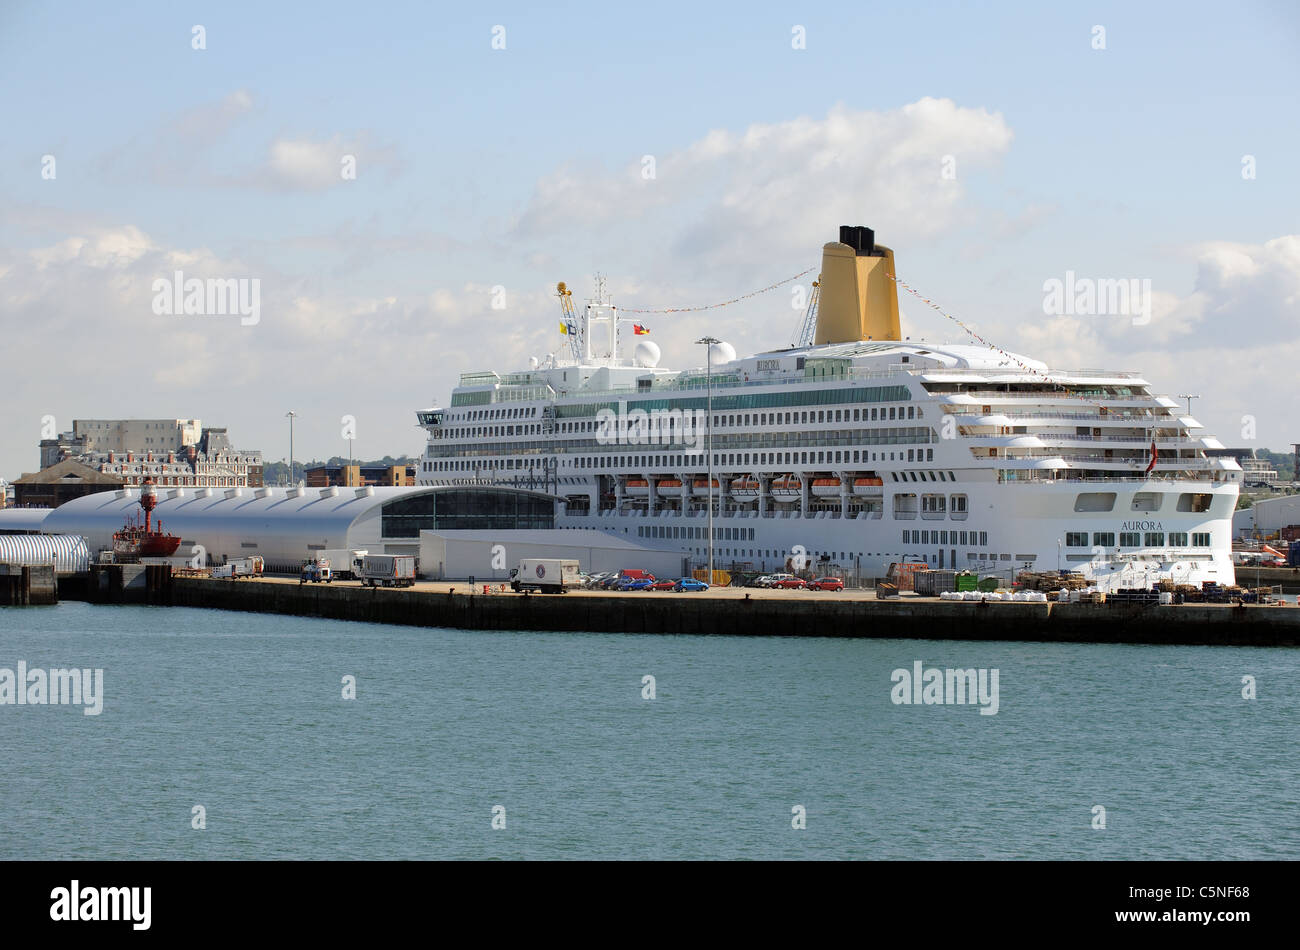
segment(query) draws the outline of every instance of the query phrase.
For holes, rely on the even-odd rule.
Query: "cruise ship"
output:
[[[416,413],[429,438],[416,477],[424,485],[501,485],[544,488],[562,499],[555,525],[601,531],[648,548],[680,552],[692,569],[707,566],[712,524],[714,569],[772,571],[803,565],[814,571],[883,577],[892,564],[912,563],[1012,577],[1019,571],[1080,571],[1099,588],[1149,587],[1156,581],[1234,583],[1230,535],[1242,474],[1237,461],[1206,451],[1223,447],[1176,401],[1133,372],[1053,369],[1039,361],[987,345],[914,342],[901,338],[894,256],[867,227],[847,226],[825,248],[800,345],[739,357],[729,343],[702,341],[703,367],[677,371],[659,367],[659,347],[644,339],[598,286],[596,296],[576,313],[565,285],[559,285],[565,350],[518,372],[472,371],[461,376],[447,406]]]

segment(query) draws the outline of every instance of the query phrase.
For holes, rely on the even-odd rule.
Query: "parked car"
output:
[[[677,582],[670,579],[657,580],[644,589],[652,591],[664,591],[676,589]]]
[[[674,583],[671,589],[677,592],[687,592],[708,590],[710,585],[702,581],[689,577],[683,577]]]
[[[841,591],[845,588],[842,579],[830,576],[817,578],[807,584],[807,589],[812,590],[835,591]]]
[[[803,579],[792,575],[783,575],[774,581],[770,586],[775,588],[786,589],[804,589],[808,586]]]
[[[636,591],[647,590],[656,580],[652,577],[647,578],[622,578],[617,586],[617,590],[624,591]]]
[[[772,579],[772,575],[763,574],[754,578],[745,586],[756,588],[763,588],[768,587]]]

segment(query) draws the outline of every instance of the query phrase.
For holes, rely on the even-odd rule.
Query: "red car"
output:
[[[803,579],[798,577],[785,577],[779,579],[770,585],[771,587],[785,589],[804,589],[808,586]]]
[[[844,589],[843,581],[839,578],[833,577],[818,578],[807,584],[807,589],[812,590],[835,591],[840,591]]]
[[[677,580],[667,579],[657,580],[644,589],[651,591],[672,591],[677,584]]]

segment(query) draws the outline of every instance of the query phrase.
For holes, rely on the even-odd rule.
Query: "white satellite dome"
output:
[[[640,367],[651,368],[656,367],[661,357],[661,349],[656,343],[649,341],[639,341],[635,348],[633,360],[635,364]]]
[[[729,343],[723,341],[715,344],[711,344],[709,348],[711,361],[715,365],[728,363],[734,361],[737,356],[735,348]]]
[[[540,361],[537,356],[530,356],[528,361],[530,369],[534,370],[538,369]]]

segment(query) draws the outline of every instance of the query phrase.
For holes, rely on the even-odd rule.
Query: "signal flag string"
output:
[[[887,276],[903,289],[958,326],[966,333],[981,344],[990,348],[1016,364],[1025,371],[1041,377],[1051,383],[1051,378],[1023,362],[1015,356],[983,338],[974,330],[959,319],[944,310],[929,298],[923,296],[904,281],[892,274],[886,272]]]
[[[703,311],[723,307],[770,291],[807,275],[815,271],[817,267],[812,267],[800,273],[759,290],[723,302],[705,306],[657,309],[618,308],[627,313],[656,314],[662,314]]]

